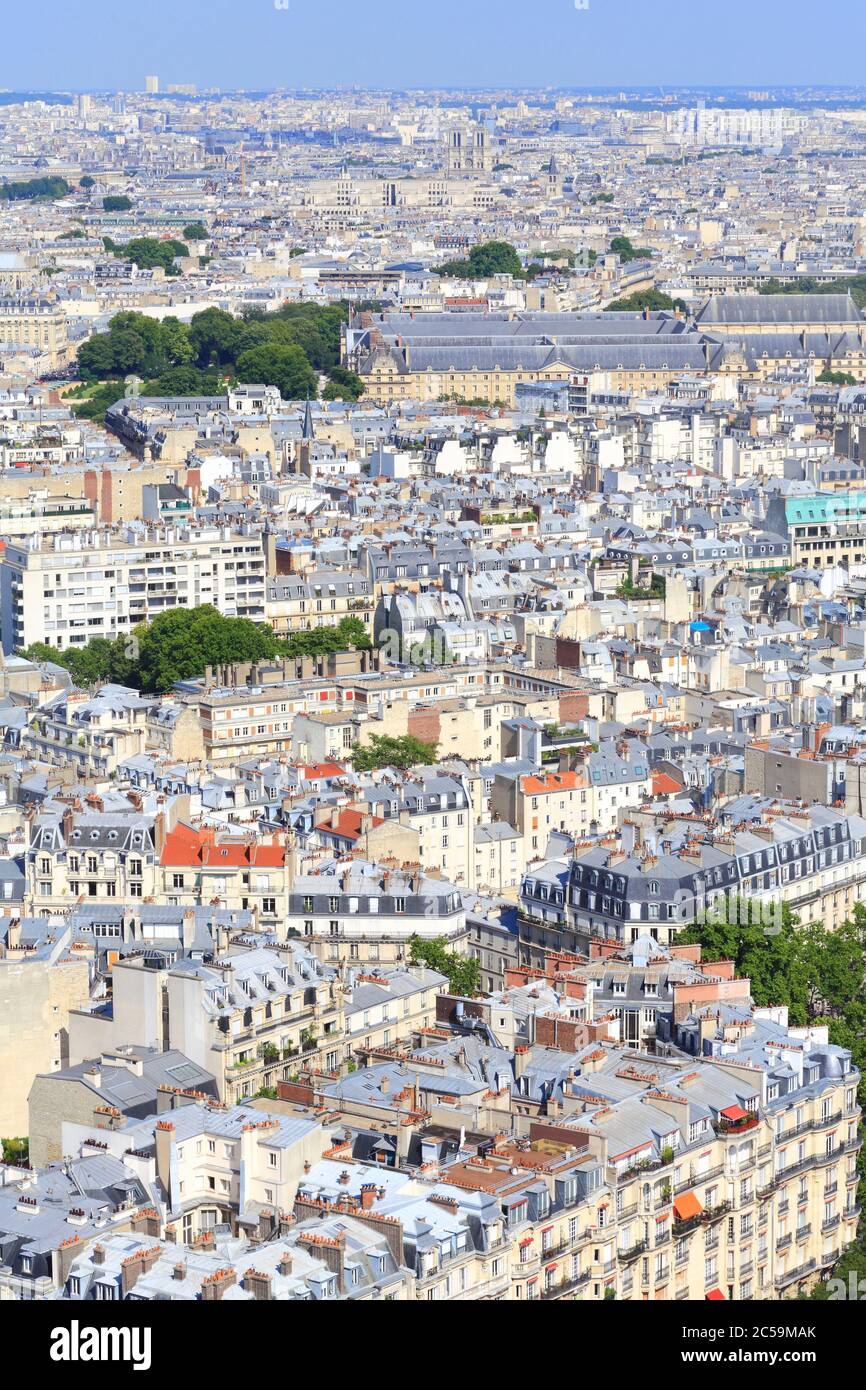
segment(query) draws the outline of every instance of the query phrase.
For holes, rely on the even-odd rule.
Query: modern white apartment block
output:
[[[6,546],[0,570],[0,629],[4,651],[10,653],[39,641],[60,648],[86,645],[93,637],[114,638],[170,609],[212,604],[225,615],[265,620],[265,560],[260,533],[246,528],[208,527],[197,529],[168,527],[157,529],[129,528],[37,534]]]

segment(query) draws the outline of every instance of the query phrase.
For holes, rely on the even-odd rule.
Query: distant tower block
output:
[[[148,94],[157,94],[159,91],[159,77],[156,75],[151,75],[145,77],[145,92]]]

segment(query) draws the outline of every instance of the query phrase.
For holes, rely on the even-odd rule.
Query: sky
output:
[[[546,87],[736,85],[866,85],[862,59],[866,25],[865,0],[726,0],[716,5],[694,0],[577,0],[519,0],[121,0],[36,0],[6,0],[0,24],[0,89],[143,90],[145,74],[158,74],[162,83],[189,83],[226,90],[314,87]]]

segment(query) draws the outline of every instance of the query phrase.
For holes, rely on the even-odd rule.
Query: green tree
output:
[[[5,1163],[22,1163],[27,1164],[29,1160],[29,1140],[25,1137],[11,1137],[0,1139],[0,1149],[2,1149],[2,1158]]]
[[[147,357],[147,345],[141,335],[131,330],[122,330],[111,335],[111,342],[113,357],[113,370],[122,374],[137,372],[143,367]]]
[[[409,943],[411,963],[425,966],[448,978],[450,993],[470,998],[480,991],[480,969],[478,960],[473,957],[464,956],[450,950],[448,940],[443,936],[427,939],[412,935]]]
[[[89,686],[107,683],[130,684],[130,677],[137,674],[134,666],[125,654],[125,639],[94,638],[84,647],[59,650],[46,644],[39,643],[33,644],[21,653],[27,659],[38,663],[50,662],[69,671],[76,685]]]
[[[167,366],[186,366],[193,362],[194,352],[188,328],[174,316],[168,316],[159,323],[158,344]]]
[[[126,211],[132,208],[132,201],[127,195],[106,195],[103,199],[103,209],[108,212],[121,211]]]
[[[109,238],[105,239],[106,248],[118,256],[131,261],[141,269],[152,269],[160,267],[169,275],[179,273],[174,264],[175,258],[189,256],[188,247],[183,243],[172,239],[162,240],[151,237],[133,238],[123,246],[113,242]]]
[[[435,743],[423,741],[411,735],[397,737],[373,735],[368,743],[354,750],[352,761],[356,771],[367,772],[390,766],[403,772],[414,766],[435,764],[439,746]]]
[[[278,387],[283,400],[300,400],[318,395],[318,385],[317,376],[303,350],[297,346],[281,346],[266,344],[241,353],[236,362],[236,373],[239,381],[245,383],[259,383]]]
[[[653,311],[665,309],[679,310],[683,313],[687,312],[687,304],[680,298],[674,299],[659,290],[650,290],[638,291],[627,297],[613,302],[607,306],[605,312],[642,312],[647,309]]]
[[[110,334],[104,333],[95,335],[82,344],[77,353],[78,370],[86,377],[102,378],[116,373],[113,342]]]
[[[143,387],[142,394],[148,396],[164,396],[168,397],[189,396],[212,396],[225,395],[225,384],[217,373],[205,373],[194,367],[182,367],[170,368],[156,378],[148,380]]]
[[[651,249],[646,247],[635,247],[628,237],[621,235],[613,238],[609,248],[610,252],[617,254],[622,262],[627,263],[637,259],[649,259],[652,255]]]
[[[201,675],[208,665],[256,661],[274,657],[279,653],[279,642],[269,627],[241,618],[223,616],[211,604],[192,609],[172,609],[160,614],[148,625],[139,625],[134,631],[138,646],[137,672],[138,683],[144,691],[161,693],[169,691],[175,682]]]
[[[852,385],[856,385],[857,381],[855,377],[849,373],[826,369],[819,374],[816,379],[817,382],[842,386]]]
[[[522,278],[523,272],[521,261],[513,245],[503,241],[491,241],[478,244],[472,248],[467,259],[449,261],[436,268],[439,274],[464,278],[487,278],[499,274],[509,274],[517,278]]]
[[[66,196],[70,190],[70,185],[64,178],[57,176],[47,176],[24,181],[0,183],[0,201],[13,201],[37,199],[56,199]]]
[[[190,364],[194,355],[189,330],[173,315],[161,321],[135,311],[125,311],[111,317],[107,333],[96,335],[83,344],[78,352],[78,367],[86,378],[118,376],[134,371],[147,375],[156,375],[172,367]]]
[[[232,364],[235,359],[242,326],[240,321],[230,314],[216,308],[210,308],[192,316],[189,336],[196,362],[201,367]]]
[[[186,225],[183,230],[183,235],[187,241],[200,241],[208,239],[208,231],[205,225],[200,221],[195,221]]]
[[[330,400],[341,399],[347,401],[354,401],[359,399],[366,389],[363,380],[354,372],[340,366],[334,366],[329,373],[329,381],[322,394],[323,400]]]

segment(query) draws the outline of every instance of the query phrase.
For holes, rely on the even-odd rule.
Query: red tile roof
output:
[[[361,829],[362,817],[365,813],[348,809],[341,812],[336,827],[328,819],[317,826],[317,830],[324,834],[343,839],[353,841],[357,840],[362,832]],[[370,816],[370,827],[376,827],[384,823],[384,818],[374,816]]]
[[[653,795],[667,795],[683,792],[683,787],[667,774],[663,772],[653,773],[652,782]]]
[[[529,775],[523,778],[523,789],[526,794],[535,795],[567,790],[573,790],[586,785],[584,778],[580,777],[574,772],[550,773],[543,777]]]
[[[217,841],[215,831],[208,829],[198,829],[181,823],[167,834],[160,861],[164,867],[191,867],[224,865],[229,868],[250,865],[265,867],[281,867],[285,863],[286,847],[284,841],[272,842],[229,840]]]
[[[327,762],[314,765],[299,765],[298,772],[305,780],[325,779],[339,777],[345,775],[345,767],[335,762]]]

